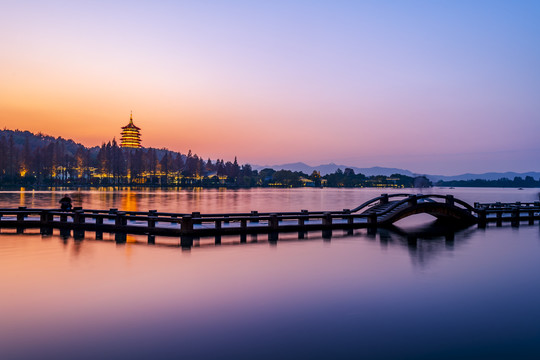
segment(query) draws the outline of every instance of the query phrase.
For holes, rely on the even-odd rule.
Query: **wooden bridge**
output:
[[[340,211],[312,211],[260,213],[256,211],[241,213],[202,214],[197,212],[189,213],[169,213],[152,210],[145,212],[118,211],[118,209],[98,210],[75,208],[69,211],[62,211],[55,209],[30,209],[23,207],[12,209],[0,209],[0,228],[15,228],[22,234],[26,228],[39,228],[43,235],[52,234],[53,229],[74,230],[74,237],[84,238],[84,231],[96,231],[96,239],[102,237],[103,232],[115,233],[117,241],[125,240],[125,234],[146,234],[151,243],[155,236],[179,236],[188,247],[193,238],[215,236],[217,243],[222,235],[239,235],[244,239],[247,234],[269,233],[269,239],[279,232],[298,232],[300,239],[307,231],[320,231],[327,232],[336,229],[344,229],[351,232],[358,228],[371,228],[388,226],[401,219],[415,214],[426,213],[439,219],[466,225],[477,223],[479,227],[484,227],[488,223],[493,222],[500,226],[504,222],[508,222],[517,227],[523,220],[531,224],[540,218],[540,202],[522,203],[476,203],[472,206],[450,195],[422,194],[383,194],[353,209],[344,209]]]

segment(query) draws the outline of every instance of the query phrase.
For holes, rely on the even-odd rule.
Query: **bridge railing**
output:
[[[500,202],[490,203],[480,203],[478,202],[474,204],[474,207],[478,209],[493,210],[508,209],[523,208],[527,209],[532,208],[540,208],[540,201],[536,201],[534,202],[524,202],[504,203]]]
[[[460,199],[456,198],[452,195],[429,194],[424,194],[426,195],[417,195],[418,200],[419,199],[428,198],[434,198],[445,199],[445,200],[447,204],[456,205],[456,204],[471,212],[475,212],[475,208],[466,202]]]
[[[61,211],[57,209],[32,209],[20,208],[18,209],[0,209],[0,221],[5,226],[28,227],[63,227],[101,231],[134,231],[143,232],[164,231],[171,234],[178,233],[190,233],[196,230],[218,231],[226,224],[234,231],[244,231],[248,228],[258,230],[283,230],[295,228],[307,230],[321,228],[354,226],[356,219],[365,218],[366,215],[349,213],[344,211],[328,212],[310,212],[306,211],[282,213],[259,213],[201,214],[197,213],[187,214],[172,214],[172,216],[162,216],[164,213],[150,212],[125,212],[112,209],[108,211],[102,210],[86,210],[79,208],[68,211]],[[156,223],[169,224],[164,226],[156,227]],[[238,225],[230,227],[230,223],[237,223]],[[334,221],[338,218],[342,221]]]
[[[381,216],[385,215],[400,206],[404,204],[408,203],[412,201],[417,201],[418,197],[415,195],[408,195],[408,197],[400,201],[394,203],[390,206],[381,212],[376,213],[376,216]]]
[[[398,194],[382,194],[381,196],[371,199],[367,201],[355,208],[350,210],[351,213],[354,213],[366,208],[370,206],[378,201],[384,201],[394,197],[407,197],[411,195],[406,193],[405,193],[402,193]]]
[[[248,221],[258,221],[274,215],[284,219],[290,216],[295,218],[316,217],[329,216],[346,219],[349,214],[356,218],[369,217],[364,213],[354,214],[369,207],[378,202],[382,203],[389,202],[389,199],[403,197],[401,201],[396,202],[376,215],[384,215],[399,206],[412,200],[416,201],[426,199],[440,198],[453,205],[459,205],[470,211],[478,211],[467,203],[450,195],[424,194],[384,194],[365,202],[352,210],[334,211],[310,211],[304,210],[293,212],[260,212],[255,211],[240,213],[218,213],[202,214],[198,212],[184,213],[159,212],[155,210],[144,211],[120,211],[116,209],[103,210],[99,209],[84,209],[77,207],[69,211],[61,211],[57,209],[29,209],[22,207],[15,209],[0,209],[0,215],[16,216],[19,222],[28,217],[37,218],[42,217],[42,222],[52,222],[56,221],[65,222],[69,219],[74,222],[83,222],[87,219],[92,219],[98,223],[102,223],[106,219],[110,220],[115,219],[119,216],[129,220],[153,223],[158,222],[179,223],[183,217],[190,216],[196,223],[216,221],[217,218],[221,218],[223,222],[240,221],[244,218]],[[522,205],[535,205],[538,203],[524,203]]]

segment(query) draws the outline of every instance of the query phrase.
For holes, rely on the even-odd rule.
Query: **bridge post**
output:
[[[41,225],[48,225],[48,221],[49,219],[48,214],[49,216],[49,211],[47,210],[42,210],[40,215],[40,219]]]
[[[73,232],[73,236],[74,240],[84,240],[85,236],[85,231],[80,229],[74,229]]]
[[[345,220],[346,220],[348,225],[351,223],[348,221],[350,218],[350,213],[351,215],[350,209],[343,209],[343,212],[345,216],[344,216],[340,219]]]
[[[116,232],[115,233],[115,241],[117,244],[121,244],[126,243],[127,238],[127,234],[124,232],[118,231]]]
[[[270,214],[270,217],[268,223],[270,229],[276,231],[278,230],[279,222],[277,214]]]
[[[240,236],[240,242],[242,243],[246,243],[247,241],[247,220],[245,219],[241,219],[240,222],[241,233]]]
[[[478,215],[478,227],[481,228],[485,228],[487,223],[487,215],[486,210],[483,206],[483,208],[479,209],[477,213]]]
[[[445,199],[446,204],[450,206],[454,206],[454,196],[452,195],[446,195],[446,201]]]
[[[331,228],[332,226],[332,217],[330,212],[325,212],[323,215],[322,219],[322,223],[323,227],[327,228]]]
[[[41,226],[40,231],[42,235],[51,235],[53,232],[51,225],[52,220],[51,217],[52,217],[49,211],[50,210],[42,210],[41,214],[40,215],[40,220]]]
[[[277,242],[279,238],[279,233],[275,231],[273,231],[268,233],[268,241],[270,245],[277,245]]]
[[[118,212],[116,213],[115,222],[115,226],[119,228],[123,228],[126,224],[127,226],[127,222],[125,218],[125,212]]]
[[[74,224],[78,225],[86,223],[85,222],[84,210],[75,210],[74,214],[73,219]]]
[[[498,211],[496,214],[496,219],[497,217],[496,223],[497,227],[501,227],[502,225],[502,215],[503,215],[502,211]]]
[[[149,229],[151,230],[155,229],[157,213],[157,210],[150,210],[148,211],[148,215],[147,224]],[[150,238],[149,236],[149,240],[150,242]]]
[[[308,220],[309,222],[309,211],[304,209],[301,210],[302,215],[299,216],[298,221],[299,226],[303,228],[305,225],[305,221]]]
[[[222,224],[221,220],[216,220],[215,223],[215,231],[216,229],[215,238],[215,245],[217,245],[221,244],[221,232]]]
[[[71,235],[71,229],[69,228],[60,227],[59,231],[60,233],[61,238],[65,240],[69,238]]]
[[[181,222],[181,233],[184,234],[192,234],[193,232],[193,226],[194,224],[193,219],[191,215],[186,215],[182,217]]]
[[[332,216],[330,212],[325,212],[323,215],[322,219],[322,223],[323,227],[322,234],[323,239],[327,241],[331,239],[332,235]]]
[[[190,250],[193,245],[193,237],[188,235],[181,235],[180,242],[181,248],[184,250]]]
[[[200,212],[192,212],[193,225],[194,224],[201,224],[201,219]]]
[[[533,225],[534,223],[534,211],[529,211],[528,216],[529,214],[529,225]]]
[[[519,227],[520,223],[520,209],[517,207],[513,209],[511,215],[511,226],[515,227]],[[518,204],[517,202],[516,204]]]
[[[26,207],[20,207],[18,208],[19,212],[17,214],[17,220],[18,226],[22,226],[24,223],[24,221],[26,214],[23,212],[22,211],[26,210]]]
[[[376,227],[377,225],[377,215],[376,213],[372,213],[371,215],[370,213],[367,219],[367,222],[370,228],[371,227]]]
[[[389,198],[388,194],[384,193],[386,194],[381,194],[380,204],[387,204],[389,202]]]
[[[156,221],[157,217],[155,216],[155,212],[150,212],[149,216],[148,217],[147,223],[149,231],[153,231],[154,230],[156,225]]]
[[[330,228],[331,229],[326,229],[322,230],[322,236],[323,240],[327,242],[331,240],[333,233],[332,229]]]
[[[258,216],[259,218],[258,213],[258,211],[251,211],[251,218],[250,222],[253,223],[258,223],[259,221]]]
[[[409,195],[408,201],[409,205],[416,205],[417,203],[417,196],[415,195]]]
[[[97,213],[95,218],[96,230],[96,240],[102,240],[103,238],[103,231],[100,231],[101,228],[102,230],[103,220],[104,218],[98,214]]]
[[[73,220],[74,225],[73,236],[75,240],[83,240],[85,236],[85,232],[82,228],[82,225],[85,223],[85,219],[84,212],[81,207],[81,209],[77,209],[74,211]]]
[[[24,232],[24,221],[26,214],[22,212],[18,212],[20,213],[17,213],[17,228],[16,230],[17,234],[23,234]],[[25,207],[18,207],[19,211],[24,210],[27,208]]]

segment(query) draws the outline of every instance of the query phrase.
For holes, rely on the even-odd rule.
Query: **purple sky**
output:
[[[152,2],[130,1],[6,1],[0,5],[0,126],[66,137],[93,146],[118,136],[132,109],[135,123],[143,129],[143,145],[196,153],[204,157],[232,159],[236,155],[241,163],[274,164],[301,161],[314,165],[332,162],[362,167],[381,166],[406,168],[417,173],[451,174],[492,171],[540,171],[540,99],[540,1],[169,1]]]

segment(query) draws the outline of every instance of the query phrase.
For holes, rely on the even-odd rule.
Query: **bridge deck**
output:
[[[173,236],[218,236],[232,234],[264,233],[294,231],[302,232],[316,230],[349,229],[388,225],[404,217],[423,212],[439,217],[464,222],[478,222],[481,227],[490,222],[502,223],[510,221],[514,225],[524,220],[532,223],[540,218],[540,202],[528,203],[475,203],[474,207],[450,195],[439,195],[383,194],[352,210],[334,211],[310,211],[271,213],[261,213],[254,211],[250,213],[201,214],[196,212],[190,214],[180,213],[163,213],[152,210],[148,212],[123,212],[116,209],[98,210],[76,208],[72,211],[64,212],[53,209],[29,209],[22,207],[15,209],[0,209],[0,227],[14,227],[20,229],[31,227],[40,227],[44,233],[50,233],[52,228],[69,229],[81,231],[112,232]]]

